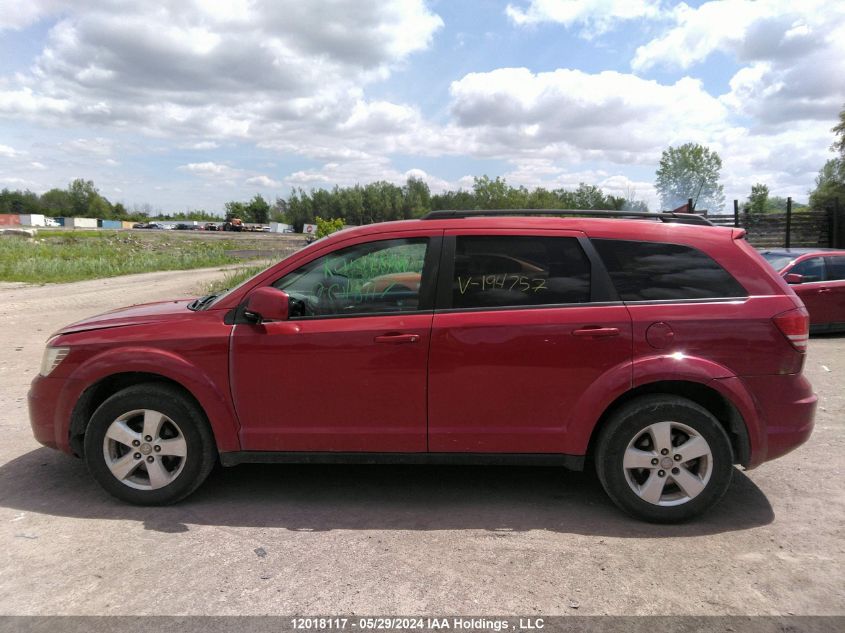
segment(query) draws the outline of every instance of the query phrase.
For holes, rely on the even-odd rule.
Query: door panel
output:
[[[427,361],[433,310],[434,278],[442,232],[426,230],[371,236],[348,241],[333,251],[314,258],[272,283],[289,294],[292,318],[288,321],[259,324],[242,323],[235,326],[230,343],[230,369],[232,394],[241,426],[240,434],[242,449],[259,451],[413,452],[426,451]]]
[[[804,259],[785,272],[799,274],[805,277],[805,283],[795,284],[791,286],[796,293],[802,300],[809,313],[811,325],[815,326],[829,323],[831,319],[828,297],[826,270],[823,257],[819,256]]]
[[[438,289],[438,310],[434,316],[429,364],[429,451],[444,452],[565,453],[570,413],[587,388],[610,370],[631,364],[632,332],[630,315],[622,303],[610,305],[589,304],[590,298],[597,295],[591,261],[579,240],[584,234],[575,231],[524,230],[447,231]]]
[[[241,424],[242,450],[283,451],[326,451],[413,452],[426,451],[426,365],[432,314],[397,315],[308,320],[260,325],[237,325],[232,336],[231,366],[232,388]],[[414,339],[398,343],[375,340],[387,336]]]
[[[828,299],[830,306],[830,316],[831,322],[836,324],[841,327],[845,327],[845,255],[838,255],[827,258],[827,262],[828,280],[827,285],[830,290]]]
[[[630,316],[623,305],[550,308],[435,314],[431,344],[429,396],[429,450],[436,452],[461,452],[546,453],[566,452],[567,427],[571,423],[568,414],[588,387],[611,369],[631,360],[632,341]],[[593,337],[573,335],[586,327],[617,329],[619,334]]]

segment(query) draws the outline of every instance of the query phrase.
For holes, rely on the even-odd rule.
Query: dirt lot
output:
[[[216,472],[198,493],[179,506],[152,510],[122,505],[99,490],[81,462],[39,446],[31,437],[26,410],[26,390],[37,368],[46,336],[63,324],[122,304],[186,295],[219,272],[158,273],[45,287],[0,286],[0,432],[0,544],[0,614],[582,614],[845,614],[845,488],[842,481],[845,462],[845,336],[813,338],[806,370],[822,399],[815,433],[809,443],[794,453],[747,473],[737,471],[732,488],[719,507],[696,523],[664,528],[640,523],[621,515],[604,496],[594,476],[535,468],[288,466],[245,466]]]

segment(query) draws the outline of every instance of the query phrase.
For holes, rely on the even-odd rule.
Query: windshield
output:
[[[773,252],[763,252],[763,256],[775,270],[779,271],[786,267],[794,258],[792,255],[788,254]]]

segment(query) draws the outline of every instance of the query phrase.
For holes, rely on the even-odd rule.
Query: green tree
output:
[[[761,183],[757,183],[751,186],[751,193],[745,206],[747,212],[759,214],[766,213],[769,209],[769,189],[767,185]]]
[[[831,149],[840,153],[840,159],[845,160],[845,105],[839,114],[839,122],[832,130],[837,138],[834,142]]]
[[[691,198],[695,209],[704,209],[712,211],[721,210],[724,204],[724,193],[719,178],[722,162],[717,153],[704,146],[693,143],[688,143],[676,148],[670,146],[663,152],[656,175],[656,187],[664,209],[674,209],[684,204]]]
[[[810,194],[809,204],[812,209],[821,210],[833,207],[838,197],[841,209],[845,204],[845,159],[837,158],[826,161],[815,180],[815,188]]]
[[[269,222],[270,211],[271,209],[269,204],[260,194],[256,194],[250,202],[245,207],[248,220],[247,221],[252,223],[265,224]]]
[[[318,216],[317,215],[316,220],[317,227],[316,236],[318,239],[340,230],[343,229],[344,225],[342,218],[324,219]]]

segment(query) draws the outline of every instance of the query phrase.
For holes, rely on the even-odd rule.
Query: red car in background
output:
[[[811,329],[812,333],[839,331],[845,331],[845,250],[800,248],[762,251],[762,255],[785,279],[804,303],[810,315]]]

